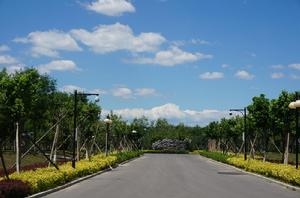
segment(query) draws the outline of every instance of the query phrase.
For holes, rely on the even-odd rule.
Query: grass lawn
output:
[[[30,165],[36,163],[41,163],[46,161],[45,157],[40,154],[32,155],[33,154],[28,154],[28,155],[24,157],[21,161],[21,166],[25,166]],[[9,168],[15,163],[16,158],[15,153],[11,152],[4,152],[4,156],[5,162],[6,167]],[[0,169],[2,169],[3,168],[1,162],[0,165]]]
[[[267,160],[279,162],[281,162],[282,158],[282,154],[273,152],[268,152],[267,155]],[[293,153],[289,153],[289,163],[294,164],[295,164],[296,160],[296,155]]]

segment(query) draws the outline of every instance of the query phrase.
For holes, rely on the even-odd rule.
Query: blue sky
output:
[[[42,73],[46,73],[55,78],[59,89],[69,92],[76,88],[88,92],[98,92],[102,95],[100,104],[104,110],[113,110],[128,120],[144,115],[152,119],[163,117],[174,123],[198,124],[203,125],[227,115],[227,109],[249,105],[253,96],[263,93],[274,99],[282,90],[295,91],[300,79],[300,0],[229,0],[130,0],[44,0],[0,0],[0,68],[6,67],[10,72],[27,67],[35,67]]]

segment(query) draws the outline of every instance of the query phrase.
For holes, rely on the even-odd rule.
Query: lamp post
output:
[[[76,138],[77,120],[77,108],[78,96],[89,96],[93,95],[98,97],[95,98],[95,102],[99,102],[99,94],[93,93],[78,93],[77,90],[74,90],[74,115],[73,113],[74,117],[73,128],[74,126],[73,131],[73,145],[72,162],[72,167],[75,168],[76,159],[75,158],[76,142],[77,141]]]
[[[247,124],[246,126],[247,120],[247,108],[245,107],[242,109],[230,109],[230,112],[234,111],[239,112],[243,115],[244,119],[244,130],[243,134],[244,150],[244,160],[247,160]],[[232,113],[229,114],[232,115]]]
[[[298,169],[299,160],[298,156],[299,150],[299,138],[300,140],[299,135],[299,117],[298,108],[300,108],[300,100],[298,100],[298,92],[295,93],[296,100],[295,102],[291,102],[288,106],[290,109],[294,109],[295,110],[296,122],[296,169]]]
[[[108,114],[106,119],[104,119],[104,121],[106,124],[106,129],[105,144],[105,156],[108,156],[108,149],[111,149],[109,148],[108,147],[108,143],[109,145],[108,141],[108,137],[109,133],[110,124],[112,124],[112,120],[111,120],[109,115]]]

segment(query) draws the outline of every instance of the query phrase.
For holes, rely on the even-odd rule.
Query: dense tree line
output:
[[[11,149],[15,139],[15,133],[17,124],[18,124],[20,133],[28,133],[32,134],[32,139],[35,141],[41,137],[56,124],[59,123],[61,133],[60,142],[62,142],[69,136],[71,136],[73,124],[73,95],[63,92],[57,90],[55,79],[54,80],[47,75],[40,75],[36,69],[28,69],[11,74],[9,74],[5,69],[0,72],[0,144]],[[80,125],[84,130],[84,136],[92,136],[91,132],[95,125],[98,121],[99,115],[101,109],[94,102],[90,102],[85,96],[80,96],[78,104],[78,110]],[[54,133],[52,132],[44,138],[40,143],[45,149],[48,149],[53,141]],[[68,148],[71,142],[65,142],[66,147]],[[22,144],[28,144],[29,147],[29,143],[23,141]]]
[[[55,80],[48,76],[39,74],[36,69],[27,69],[13,74],[8,74],[5,69],[0,72],[0,143],[6,146],[12,146],[15,138],[16,123],[18,123],[20,132],[32,132],[32,138],[36,141],[45,134],[49,130],[55,131],[54,127],[58,122],[60,131],[59,144],[64,143],[63,149],[71,149],[71,138],[73,130],[73,95],[64,92],[58,91]],[[187,126],[181,123],[176,125],[170,123],[165,119],[159,119],[155,121],[151,121],[144,117],[135,119],[131,122],[127,122],[119,116],[115,115],[111,112],[110,117],[114,123],[109,127],[109,136],[110,144],[112,149],[122,149],[131,147],[150,149],[153,142],[166,138],[173,139],[183,140],[187,139],[191,140],[190,149],[202,149],[207,148],[208,140],[215,140],[217,149],[223,150],[225,152],[232,151],[237,153],[241,151],[243,144],[242,134],[244,130],[244,121],[242,115],[237,114],[229,118],[213,122],[204,127],[196,126]],[[247,134],[248,148],[253,156],[258,151],[262,153],[269,151],[281,152],[283,156],[294,150],[295,138],[295,120],[294,111],[288,110],[288,104],[295,99],[295,94],[283,90],[277,98],[270,100],[263,94],[253,97],[252,102],[247,108]],[[81,144],[88,143],[92,140],[96,141],[100,149],[104,149],[105,141],[106,124],[98,118],[102,109],[94,102],[90,101],[84,96],[80,96],[78,104],[78,129],[80,133]],[[40,143],[46,149],[50,149],[54,137],[54,133],[49,133]]]

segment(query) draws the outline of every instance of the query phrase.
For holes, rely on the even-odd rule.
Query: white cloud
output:
[[[18,62],[15,58],[9,55],[0,55],[0,64],[5,64],[6,65],[10,64],[14,64]]]
[[[51,30],[49,31],[43,31],[45,32],[38,31],[29,33],[27,37],[23,38],[18,38],[14,39],[15,42],[20,43],[28,43],[32,44],[31,52],[32,56],[37,57],[41,56],[58,57],[59,55],[59,51],[81,51],[81,49],[77,44],[75,40],[68,34],[61,31],[55,30]]]
[[[107,91],[103,89],[95,89],[90,92],[95,93],[102,95],[106,95],[107,93]]]
[[[291,77],[290,78],[294,80],[299,80],[300,78],[300,76],[293,74],[289,76]]]
[[[129,1],[125,0],[98,0],[96,1],[91,3],[85,6],[89,10],[91,10],[101,14],[109,16],[121,16],[123,13],[128,12],[135,12],[135,8],[134,7]]]
[[[151,88],[137,88],[139,89],[135,89],[135,91],[134,95],[141,96],[152,96],[157,95],[157,91],[155,89]]]
[[[208,110],[198,111],[189,109],[183,110],[177,105],[172,103],[168,103],[163,105],[151,108],[152,109],[135,108],[131,109],[127,108],[123,109],[119,109],[112,111],[116,114],[121,116],[125,119],[131,120],[135,118],[139,118],[144,116],[151,120],[155,120],[159,118],[164,118],[168,120],[173,123],[178,123],[183,122],[189,125],[194,125],[198,124],[203,126],[207,124],[212,121],[218,120],[224,117],[228,117],[228,111]],[[108,111],[104,111],[104,114],[108,113]]]
[[[271,68],[274,69],[284,69],[284,66],[282,65],[272,65]]]
[[[120,97],[124,99],[132,99],[133,97],[133,91],[130,89],[126,87],[119,87],[112,90],[112,95],[118,97]]]
[[[65,85],[65,87],[64,85],[62,89],[61,87],[61,91],[68,93],[74,93],[75,90],[79,91],[77,92],[82,92],[86,91],[86,89],[75,85]]]
[[[212,80],[224,78],[224,74],[221,72],[206,72],[204,73],[199,75],[199,78],[205,80]]]
[[[153,32],[145,33],[141,33],[135,37],[132,30],[129,26],[118,23],[110,25],[101,25],[96,27],[92,33],[84,29],[77,29],[71,30],[71,35],[78,40],[84,44],[89,47],[95,52],[105,54],[103,53],[114,52],[120,50],[127,50],[133,52],[152,52],[158,50],[160,46],[166,39],[158,33],[151,33]]]
[[[173,45],[178,46],[182,46],[191,44],[194,45],[208,45],[212,44],[208,41],[199,39],[192,39],[188,40],[176,40],[171,42]]]
[[[14,74],[15,72],[22,71],[25,67],[25,65],[21,64],[17,64],[15,65],[11,65],[7,67],[6,67],[8,75],[9,74]]]
[[[252,74],[244,70],[240,70],[236,72],[235,75],[237,78],[245,80],[250,80],[254,78],[255,76]]]
[[[300,70],[300,63],[296,63],[298,64],[291,64],[287,66],[290,68],[294,68],[292,69]]]
[[[223,68],[227,68],[231,66],[228,64],[222,64],[221,67]]]
[[[0,45],[0,52],[9,51],[10,49],[8,46],[4,45]]]
[[[73,61],[69,60],[54,60],[47,64],[45,64],[38,66],[38,68],[39,72],[44,73],[50,73],[52,71],[71,71],[78,70],[78,69],[76,65]]]
[[[272,79],[276,79],[283,78],[285,75],[282,73],[272,73],[271,76]]]
[[[142,64],[156,64],[164,66],[174,66],[178,64],[182,64],[186,63],[193,62],[204,59],[208,59],[212,58],[212,55],[210,55],[199,53],[192,53],[184,51],[180,49],[176,46],[171,46],[170,49],[164,51],[160,51],[156,53],[154,58],[152,58],[138,57],[131,60],[133,63]]]

